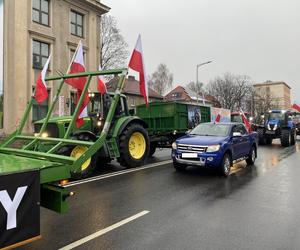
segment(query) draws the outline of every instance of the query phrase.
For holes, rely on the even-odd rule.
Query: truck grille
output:
[[[178,147],[176,148],[182,152],[193,152],[193,153],[195,152],[200,153],[205,152],[207,147],[203,146],[194,145],[178,144]]]

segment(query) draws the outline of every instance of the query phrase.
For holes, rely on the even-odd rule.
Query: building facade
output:
[[[197,94],[193,91],[187,87],[185,87],[178,85],[165,96],[165,100],[168,101],[178,101],[188,103],[198,104],[202,105],[203,104],[207,106],[220,107],[220,104],[213,96],[202,93],[200,93],[197,97]]]
[[[138,105],[146,103],[143,97],[140,93],[139,81],[136,80],[134,76],[128,76],[125,80],[123,92],[122,93],[126,95],[128,106],[131,109],[135,109]],[[159,94],[151,88],[149,88],[149,93],[148,91],[149,98],[149,102],[159,101],[163,101],[163,96]],[[116,77],[107,83],[108,92],[109,91],[115,91],[118,81],[118,77]]]
[[[273,81],[266,81],[268,82],[254,84],[254,108],[259,115],[259,113],[263,113],[269,109],[287,109],[291,108],[291,87],[286,83],[282,81],[275,82]]]
[[[97,70],[100,60],[100,27],[101,15],[109,11],[109,7],[101,3],[100,0],[20,0],[16,1],[6,0],[0,0],[0,12],[3,11],[2,18],[3,34],[1,38],[0,47],[0,57],[1,55],[1,41],[3,44],[3,68],[0,61],[0,76],[3,80],[2,84],[0,83],[0,93],[3,97],[2,122],[0,126],[0,132],[8,134],[14,130],[22,117],[27,103],[33,94],[36,79],[49,55],[52,54],[50,65],[48,70],[48,74],[56,74],[56,71],[66,72],[71,59],[75,51],[77,45],[80,40],[83,42],[85,65],[87,70]],[[45,116],[49,105],[53,98],[57,87],[57,82],[48,82],[49,99],[41,105],[34,105],[32,113],[30,115],[30,119],[25,128],[28,133],[32,131],[32,122]],[[59,115],[69,114],[75,90],[66,85],[63,89],[59,98],[59,102],[55,110],[55,114]],[[92,90],[96,88],[96,80],[91,85]]]

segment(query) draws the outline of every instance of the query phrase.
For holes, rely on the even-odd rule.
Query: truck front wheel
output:
[[[231,157],[229,153],[226,153],[223,157],[220,168],[221,174],[226,177],[229,176],[231,167],[232,166],[232,162]]]
[[[117,161],[123,166],[130,168],[131,167],[138,167],[144,163],[149,154],[149,138],[146,130],[140,125],[135,123],[130,125],[122,131],[119,141],[119,146],[120,156]]]
[[[256,151],[254,146],[252,146],[252,147],[249,154],[247,160],[246,158],[246,163],[249,165],[253,165],[255,163],[256,155]]]

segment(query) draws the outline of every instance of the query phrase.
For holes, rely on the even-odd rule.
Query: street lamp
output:
[[[198,68],[206,64],[208,64],[214,61],[206,61],[208,62],[204,62],[196,65],[196,84],[198,84]]]
[[[208,64],[212,62],[213,61],[206,61],[208,62],[204,62],[196,65],[196,86],[198,83],[198,68],[206,64]],[[196,93],[197,97],[197,104],[198,102],[198,93]],[[204,100],[203,101],[204,103]]]

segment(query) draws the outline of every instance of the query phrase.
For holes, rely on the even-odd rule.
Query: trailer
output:
[[[189,130],[193,128],[199,124],[205,122],[210,122],[211,116],[210,107],[206,106],[176,102],[153,102],[148,104],[148,108],[145,104],[137,106],[136,111],[136,115],[146,122],[147,126],[147,129],[150,141],[150,150],[149,155],[152,156],[155,152],[157,147],[166,147],[171,148],[172,143],[178,138],[184,135]]]

